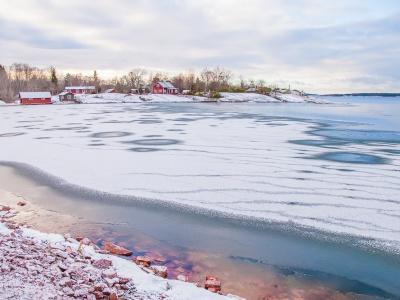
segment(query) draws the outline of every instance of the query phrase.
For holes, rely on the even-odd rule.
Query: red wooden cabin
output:
[[[173,86],[171,82],[167,81],[159,81],[153,85],[153,94],[178,94],[178,89]]]
[[[45,104],[52,104],[51,97],[51,93],[49,92],[20,92],[19,94],[20,104],[25,105]]]

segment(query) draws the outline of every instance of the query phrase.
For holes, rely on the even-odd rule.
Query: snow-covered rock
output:
[[[233,298],[212,293],[193,284],[175,280],[166,279],[146,273],[131,261],[114,256],[97,253],[93,247],[82,245],[77,240],[66,239],[61,235],[49,234],[26,228],[15,230],[8,229],[4,224],[0,222],[0,299],[20,299],[24,300],[49,299],[65,296],[72,296],[79,299],[95,299],[98,295],[101,300],[103,295],[115,295],[114,299],[163,299],[180,300],[203,299],[208,300],[229,299]],[[60,252],[60,248],[69,250]],[[160,267],[160,271],[165,270]]]

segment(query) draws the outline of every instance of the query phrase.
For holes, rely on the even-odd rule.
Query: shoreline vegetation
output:
[[[283,88],[273,84],[268,84],[264,79],[246,79],[240,76],[235,80],[234,74],[231,71],[221,67],[209,68],[204,68],[201,72],[189,71],[175,75],[171,75],[165,72],[155,72],[140,68],[134,68],[126,74],[109,79],[101,79],[97,71],[93,71],[93,75],[89,76],[80,74],[66,73],[58,72],[54,66],[44,69],[22,63],[15,63],[10,66],[5,66],[0,64],[0,101],[7,103],[11,103],[17,100],[19,92],[27,92],[50,91],[52,95],[57,95],[65,90],[66,86],[94,86],[94,93],[100,94],[112,89],[114,93],[130,95],[134,90],[136,94],[147,95],[152,92],[152,86],[160,81],[168,81],[178,90],[178,94],[182,95],[206,98],[216,100],[224,98],[223,93],[232,93],[236,94],[245,93],[252,93],[274,97],[276,93],[283,94],[294,94],[298,96],[308,97],[303,91],[290,89],[290,86]],[[279,100],[279,96],[274,98]]]

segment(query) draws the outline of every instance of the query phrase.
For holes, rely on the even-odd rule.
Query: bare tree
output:
[[[129,87],[138,89],[144,86],[145,83],[144,78],[144,77],[147,73],[148,72],[144,69],[138,68],[131,70],[126,77],[127,82]]]
[[[200,73],[200,77],[201,79],[204,83],[204,92],[205,92],[209,91],[211,82],[212,82],[214,76],[212,71],[207,68],[206,68]]]

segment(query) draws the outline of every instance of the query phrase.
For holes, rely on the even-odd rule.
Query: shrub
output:
[[[210,92],[209,98],[215,99],[219,99],[222,98],[221,94],[219,92],[213,91],[214,92]]]

